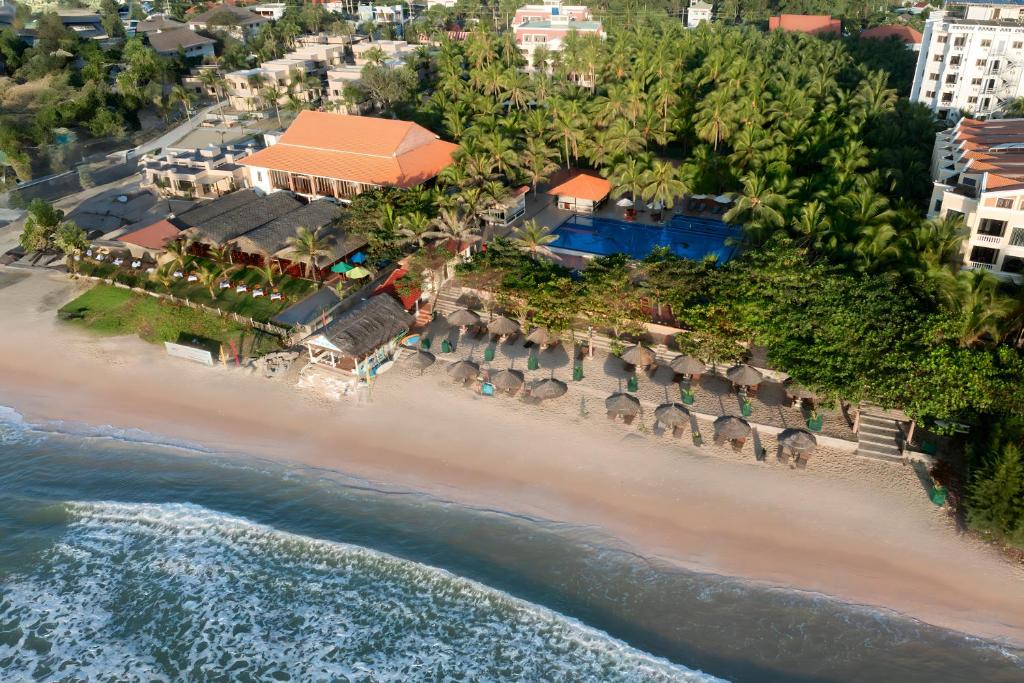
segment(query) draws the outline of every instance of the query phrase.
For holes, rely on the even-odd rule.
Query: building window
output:
[[[982,108],[987,110],[990,106],[990,98],[985,98],[983,99],[982,104]]]
[[[981,235],[985,235],[1001,237],[1003,236],[1006,226],[1006,221],[985,218],[980,221],[977,232]]]
[[[937,62],[942,62],[943,60],[943,55],[939,54],[933,57],[933,60]]]
[[[936,38],[936,42],[940,44],[945,44],[947,41],[947,36],[943,35],[944,36],[939,36]]]
[[[949,74],[951,75],[947,75],[945,82],[947,84],[955,84],[957,80],[957,76],[954,74]]]
[[[955,38],[954,43],[954,47],[962,47],[964,46],[966,42],[966,38],[962,36],[960,37]]]
[[[1009,198],[998,198],[996,201],[997,208],[1009,209],[1013,208],[1013,199]]]
[[[967,98],[967,103],[969,104],[973,104],[977,103],[977,97],[972,96]]]
[[[1024,258],[1013,256],[1005,256],[1001,269],[1002,272],[1013,274],[1019,274],[1024,272]]]
[[[942,199],[941,197],[937,199],[936,199],[934,204],[934,208],[933,211],[937,213],[941,211],[942,205]]]
[[[942,98],[942,103],[947,104],[951,103],[952,101],[952,94],[950,93],[943,93]]]
[[[1012,229],[1009,241],[1009,246],[1024,246],[1024,228],[1016,227]]]
[[[987,61],[986,59],[978,59],[976,62],[976,66],[983,67],[986,65]]]
[[[935,96],[935,92],[933,91],[927,91],[925,94],[925,96],[929,98],[933,98]]]
[[[1012,48],[1015,49],[1020,49],[1024,48],[1024,41],[1014,41],[1012,44]]]
[[[985,39],[980,41],[980,46],[984,48],[992,46],[991,45],[991,40]]]
[[[975,263],[990,265],[994,265],[997,261],[1000,253],[998,249],[988,247],[976,246],[971,249],[970,260]]]
[[[941,77],[939,73],[933,73],[929,75],[929,79],[932,80],[937,80]]]
[[[979,86],[983,83],[981,78],[973,78],[971,81],[971,85],[974,86]]]

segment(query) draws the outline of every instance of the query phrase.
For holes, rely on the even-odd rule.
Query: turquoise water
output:
[[[592,530],[457,506],[408,492],[383,489],[324,470],[285,467],[252,458],[160,443],[145,433],[88,428],[62,423],[30,425],[10,410],[0,413],[0,681],[471,681],[1019,681],[1024,673],[1016,652],[881,612],[810,595],[674,569],[617,548]]]
[[[601,256],[623,253],[635,259],[643,259],[658,247],[665,247],[677,256],[693,260],[700,260],[712,256],[720,263],[726,262],[735,254],[736,248],[731,242],[740,236],[739,230],[718,220],[698,217],[673,216],[662,227],[591,216],[573,215],[554,230],[557,240],[550,245],[557,248]]]

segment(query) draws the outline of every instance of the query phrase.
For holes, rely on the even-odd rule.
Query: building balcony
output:
[[[1001,244],[1005,237],[998,235],[979,234],[971,236],[971,241],[986,244]]]

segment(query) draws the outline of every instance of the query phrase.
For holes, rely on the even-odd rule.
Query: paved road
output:
[[[193,113],[192,117],[164,134],[139,146],[127,151],[130,159],[143,155],[158,149],[172,145],[196,129],[204,121],[206,114],[213,112],[218,108],[218,104],[215,103]]]

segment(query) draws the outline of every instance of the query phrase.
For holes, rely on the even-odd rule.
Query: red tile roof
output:
[[[122,235],[117,240],[125,243],[137,245],[149,249],[162,249],[166,243],[176,238],[181,230],[166,220],[161,220],[151,225]]]
[[[609,181],[595,174],[579,171],[571,174],[568,179],[548,190],[547,194],[562,196],[568,196],[597,202],[605,198],[611,192],[611,185]]]
[[[861,32],[860,37],[864,39],[868,39],[885,40],[894,37],[905,43],[914,44],[921,44],[923,39],[922,33],[908,26],[898,25],[885,25],[867,29]]]
[[[816,15],[783,14],[769,18],[769,31],[779,29],[791,32],[799,32],[811,34],[826,33],[841,34],[841,19],[834,19],[829,15]]]
[[[241,159],[238,163],[249,166],[325,177],[375,185],[414,186],[434,177],[451,163],[457,145],[439,140],[437,136],[416,123],[324,112],[302,111],[277,143]]]

